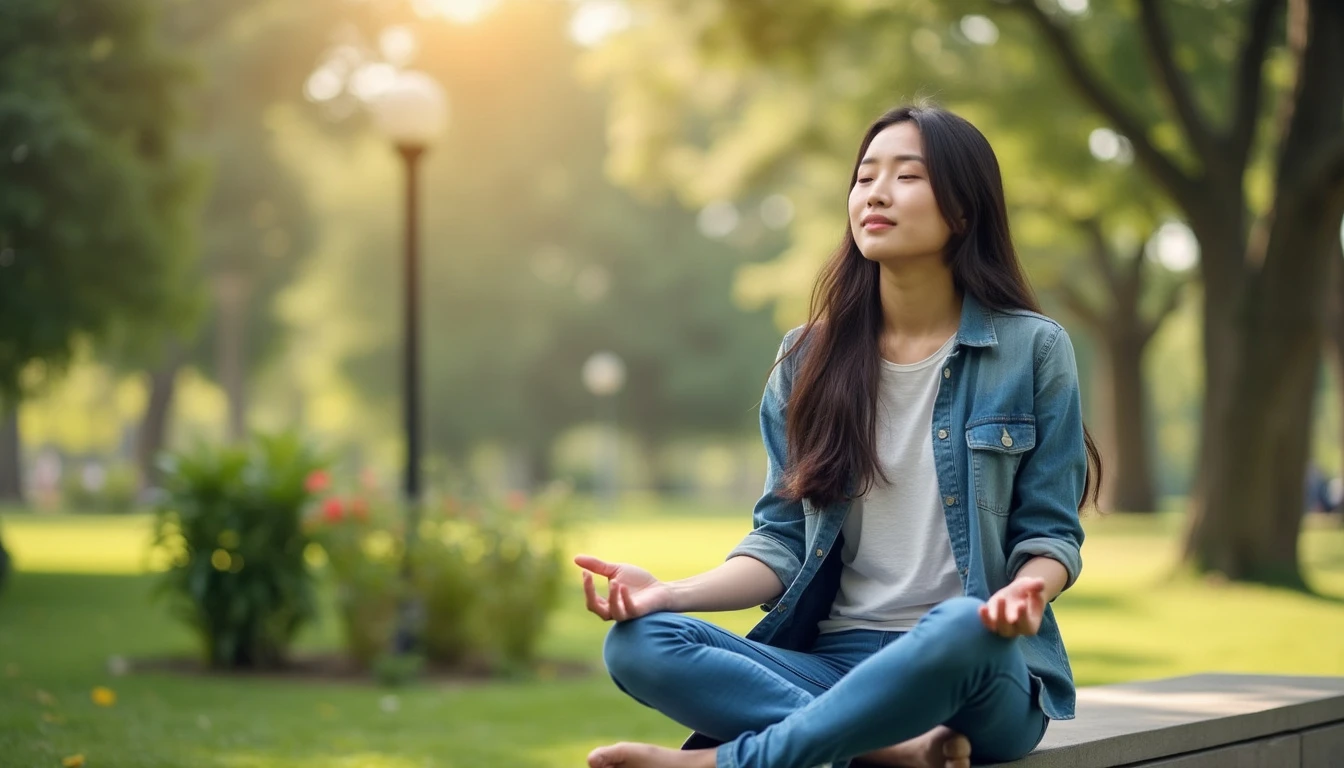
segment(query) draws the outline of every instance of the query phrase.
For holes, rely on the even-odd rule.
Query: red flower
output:
[[[356,498],[350,501],[349,509],[351,516],[358,520],[362,521],[367,520],[369,509],[368,501],[363,498]]]
[[[339,498],[333,497],[325,501],[322,508],[322,514],[327,521],[335,523],[341,520],[344,512],[342,503]]]
[[[308,493],[313,494],[318,494],[324,492],[329,487],[331,482],[329,473],[323,470],[315,470],[308,475],[305,482],[305,487]]]
[[[514,511],[519,511],[527,504],[527,496],[524,492],[515,490],[510,492],[506,497],[506,505],[509,510]]]

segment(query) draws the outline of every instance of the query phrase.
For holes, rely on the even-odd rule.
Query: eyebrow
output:
[[[924,159],[922,156],[910,154],[893,155],[891,159],[898,162],[905,161],[914,161],[924,163]],[[878,162],[877,158],[869,156],[864,158],[859,164],[860,166],[874,164]]]

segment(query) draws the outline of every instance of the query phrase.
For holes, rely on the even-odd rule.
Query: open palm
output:
[[[575,556],[574,562],[582,569],[587,609],[604,620],[623,621],[670,609],[670,589],[646,570],[630,564],[610,563],[588,555]],[[608,595],[604,598],[598,594],[593,578],[594,574],[608,578]]]

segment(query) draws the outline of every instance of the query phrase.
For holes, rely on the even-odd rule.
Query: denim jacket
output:
[[[966,595],[985,599],[1009,583],[1024,564],[1037,555],[1058,560],[1068,572],[1066,588],[1079,578],[1083,534],[1077,509],[1084,487],[1087,468],[1078,378],[1073,347],[1063,327],[1046,317],[1026,311],[991,311],[966,294],[954,347],[944,362],[931,425],[937,480],[955,562]],[[817,622],[828,617],[837,592],[841,568],[841,529],[849,501],[819,508],[807,499],[792,501],[777,495],[786,461],[786,410],[799,353],[781,362],[771,374],[761,405],[761,426],[768,459],[766,490],[753,510],[753,530],[728,556],[753,556],[771,568],[787,588],[776,602],[762,606],[767,613],[747,637],[777,647],[806,650],[817,635]],[[1054,613],[1047,604],[1039,633],[1019,639],[1039,705],[1051,719],[1073,719],[1076,696],[1071,671]],[[790,349],[801,329],[786,334],[779,355]]]

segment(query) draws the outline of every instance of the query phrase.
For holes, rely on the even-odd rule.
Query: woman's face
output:
[[[887,127],[874,137],[861,161],[854,186],[849,195],[849,215],[851,230],[859,250],[867,259],[880,262],[896,262],[931,256],[941,258],[951,233],[936,201],[923,158],[922,138],[915,123],[907,121]]]

